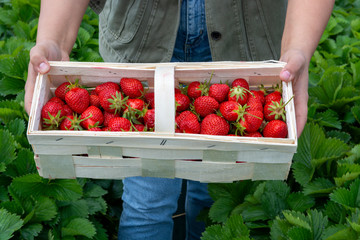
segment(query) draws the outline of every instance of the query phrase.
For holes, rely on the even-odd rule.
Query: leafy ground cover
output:
[[[224,239],[360,239],[360,227],[360,95],[360,1],[348,0],[342,1],[338,0],[331,18],[318,48],[311,61],[310,70],[308,123],[298,143],[298,149],[293,159],[293,165],[287,181],[241,181],[230,184],[209,184],[209,191],[215,202],[209,210],[202,213],[201,217],[207,221],[208,226],[202,240]],[[26,81],[29,52],[35,42],[40,1],[20,0],[0,0],[0,172],[0,239],[116,239],[117,224],[121,209],[121,181],[80,179],[76,180],[50,180],[39,177],[33,159],[33,153],[26,137],[26,130],[28,117],[23,108],[24,86]],[[89,9],[82,24],[71,57],[73,61],[102,61],[98,53],[97,16]]]

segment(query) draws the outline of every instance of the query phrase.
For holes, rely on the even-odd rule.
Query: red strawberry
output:
[[[214,98],[220,103],[224,102],[228,97],[228,94],[230,90],[230,87],[226,84],[212,84],[209,89],[209,96],[213,97]]]
[[[279,102],[275,101],[271,102],[267,102],[264,108],[264,117],[267,121],[276,120],[278,119],[281,120],[285,121],[286,117],[286,115],[285,106],[291,101],[293,97],[291,97],[285,104],[281,98]]]
[[[104,117],[102,111],[98,108],[94,106],[90,106],[81,114],[81,118],[83,121],[81,122],[81,126],[86,129],[88,129],[100,126],[103,122],[104,121]]]
[[[221,103],[219,108],[220,112],[225,119],[229,121],[239,121],[242,116],[243,116],[245,112],[245,108],[242,107],[238,102],[234,101],[226,101],[222,103]]]
[[[68,82],[65,82],[63,83],[56,88],[55,92],[55,96],[60,98],[61,100],[65,100],[65,95],[70,89],[67,87],[72,84]]]
[[[232,87],[229,92],[228,96],[228,100],[234,101],[238,102],[242,106],[246,104],[248,97],[248,91],[247,89],[240,86],[236,86],[238,87]]]
[[[138,118],[142,118],[144,116],[145,112],[144,107],[145,109],[145,103],[143,100],[139,99],[128,99],[126,102],[126,108],[123,113],[123,117],[124,117],[135,123],[140,123]]]
[[[194,106],[196,113],[197,113],[202,117],[204,117],[210,114],[215,112],[219,107],[219,103],[213,98],[209,96],[203,96],[196,98],[194,102]]]
[[[103,114],[104,115],[104,119],[103,126],[108,127],[109,122],[112,118],[119,117],[120,117],[120,115],[118,112],[117,114],[108,112],[106,111],[104,111]]]
[[[46,127],[48,129],[57,129],[59,126],[62,120],[64,115],[63,112],[63,106],[61,103],[55,102],[47,102],[43,107],[41,113],[41,117],[45,128]]]
[[[189,111],[185,111],[177,117],[177,121],[176,121],[179,127],[180,132],[187,133],[197,134],[200,133],[200,124],[196,115],[193,113]]]
[[[209,114],[211,115],[207,115],[203,120],[201,124],[201,129],[200,133],[202,134],[215,135],[227,135],[230,129],[230,127],[227,121],[223,118],[215,114]]]
[[[239,87],[239,86],[244,88],[248,90],[249,90],[249,86],[248,82],[244,79],[243,78],[239,78],[237,79],[236,79],[232,82],[231,87]]]
[[[179,127],[181,122],[190,114],[192,114],[192,112],[188,110],[182,112],[181,113],[176,115],[175,120],[177,126]]]
[[[90,97],[88,91],[85,89],[77,87],[74,87],[67,92],[65,96],[65,100],[68,106],[75,112],[80,114],[84,111],[86,110],[86,109],[89,105],[90,101]]]
[[[65,119],[61,122],[60,129],[63,130],[75,130],[73,131],[83,130],[83,129],[80,124],[81,124],[82,120],[81,121],[80,116],[74,115],[69,115],[64,118]]]
[[[280,101],[282,98],[282,96],[280,92],[277,91],[273,92],[265,96],[265,103],[266,105],[269,101],[270,103],[274,101],[276,102],[280,102]]]
[[[120,91],[113,89],[105,89],[99,93],[99,95],[100,103],[105,112],[106,111],[112,113],[119,113],[126,107],[125,104],[128,98],[124,98]]]
[[[148,109],[145,114],[144,117],[144,123],[148,130],[149,129],[153,129],[155,126],[155,109]]]
[[[58,97],[53,97],[47,102],[55,102],[59,103],[63,105],[65,104],[63,100],[62,100]]]
[[[261,102],[260,98],[254,97],[250,94],[249,93],[249,97],[246,104],[247,110],[247,111],[251,111],[255,110],[259,111],[263,111],[263,104]]]
[[[111,131],[130,131],[131,129],[131,123],[128,119],[120,117],[114,117],[116,118],[112,118],[109,122],[109,126],[108,126]]]
[[[182,91],[180,89],[176,88],[175,87],[174,92],[175,94],[182,93]]]
[[[208,94],[210,82],[206,81],[205,81],[202,83],[201,83],[198,81],[193,81],[188,85],[187,92],[188,97],[195,99],[201,96],[204,96]]]
[[[243,136],[250,137],[263,137],[260,132],[256,131],[256,132],[247,133]]]
[[[100,100],[98,95],[90,94],[90,101],[89,105],[92,106],[94,106],[99,108],[101,107]]]
[[[186,110],[188,109],[190,105],[190,101],[189,97],[184,94],[180,93],[176,93],[175,96],[175,102],[176,110],[177,112],[181,112]]]
[[[68,105],[64,104],[63,107],[63,115],[66,116],[73,115],[73,111],[72,110]]]
[[[263,133],[264,137],[281,138],[286,138],[288,134],[287,126],[285,122],[280,120],[273,120],[269,122],[268,122],[263,130]]]
[[[148,108],[153,109],[151,108],[155,108],[154,92],[148,92],[150,93],[146,93],[144,97],[145,98],[145,102],[148,104]]]
[[[94,92],[97,94],[95,95],[99,95],[100,92],[106,89],[112,89],[120,91],[120,86],[117,84],[113,82],[107,82],[103,83],[95,87]]]
[[[249,97],[248,95],[249,99],[256,98],[254,99],[260,100],[261,104],[264,105],[265,103],[265,99],[264,92],[259,90],[260,91],[250,90],[250,92]]]
[[[262,125],[263,119],[263,113],[260,111],[247,111],[244,116],[243,119],[240,120],[239,124],[242,128],[242,132],[244,130],[248,133],[254,132],[259,130],[260,126]]]
[[[144,92],[144,89],[142,83],[138,79],[130,78],[122,78],[120,82],[120,85],[122,90],[126,96],[129,96],[129,98],[137,98],[142,96]]]
[[[90,131],[103,131],[103,129],[99,127],[93,127],[88,130]]]
[[[146,129],[145,125],[141,124],[134,124],[132,128],[132,131],[135,132],[141,132],[146,131]]]

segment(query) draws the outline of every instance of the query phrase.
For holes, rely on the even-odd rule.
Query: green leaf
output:
[[[5,170],[7,165],[11,163],[16,157],[15,149],[15,145],[14,140],[12,136],[8,131],[1,129],[0,130],[0,157],[0,172],[6,171]]]
[[[282,212],[286,220],[293,225],[301,227],[309,230],[310,231],[311,231],[311,227],[306,217],[306,216],[301,213],[293,211],[286,210]]]
[[[356,179],[350,186],[349,189],[343,188],[339,188],[335,190],[331,195],[330,193],[330,199],[335,202],[340,204],[349,209],[354,209],[360,207],[360,179]]]
[[[80,27],[78,33],[76,41],[80,48],[83,46],[85,46],[87,42],[88,42],[91,37],[90,33],[85,29],[82,27]]]
[[[34,222],[49,221],[56,217],[57,213],[57,207],[54,201],[51,199],[47,197],[40,197],[42,198],[38,198],[36,202],[34,215],[31,221]]]
[[[360,123],[360,106],[358,105],[357,105],[353,107],[352,106],[351,111],[355,118],[358,123]]]
[[[317,119],[316,120],[320,125],[333,128],[340,129],[342,128],[341,123],[336,112],[330,109],[329,109],[324,112],[321,112],[316,115]]]
[[[284,219],[280,219],[279,217],[276,217],[271,227],[270,236],[271,234],[271,239],[282,240],[288,240],[288,232],[293,226],[288,221]]]
[[[93,223],[96,229],[96,235],[92,238],[95,240],[108,240],[109,238],[109,237],[106,230],[101,223],[95,220],[92,220]]]
[[[104,214],[106,214],[107,207],[107,203],[106,202],[102,197],[97,197],[99,198],[86,198],[85,200],[87,204],[88,208],[89,214],[92,215],[98,212],[100,212]]]
[[[295,226],[290,229],[289,228],[288,235],[289,239],[294,240],[315,239],[313,238],[312,237],[311,232],[309,230],[302,227]]]
[[[67,179],[51,180],[41,178],[38,174],[30,174],[15,178],[12,183],[11,186],[17,193],[23,197],[27,197],[32,196],[36,197],[43,196],[48,196],[60,201],[76,200],[81,197],[82,193],[82,189],[76,180]]]
[[[17,118],[12,120],[7,124],[7,129],[15,136],[20,136],[24,134],[26,126],[25,123],[26,122],[22,119]]]
[[[325,209],[325,213],[328,218],[334,222],[339,223],[344,223],[344,220],[347,215],[348,211],[343,206],[332,201],[328,201],[326,204]]]
[[[0,72],[9,77],[14,78],[20,79],[24,79],[25,73],[27,72],[28,68],[29,56],[29,52],[24,50],[18,53],[15,57],[1,57],[0,55]]]
[[[23,222],[20,217],[14,214],[9,213],[8,211],[4,209],[0,209],[0,239],[5,240],[10,239],[13,235],[13,233],[21,228],[23,224]]]
[[[215,222],[221,223],[225,222],[230,215],[232,211],[236,206],[236,204],[232,199],[224,198],[220,198],[214,202],[210,209],[209,214],[210,219]]]
[[[107,191],[103,189],[103,188],[96,184],[92,182],[90,182],[86,184],[84,188],[84,197],[100,197],[106,194],[107,192]]]
[[[323,178],[317,178],[315,179],[304,186],[304,194],[307,195],[327,195],[333,191],[336,187],[329,179]]]
[[[324,232],[323,239],[326,240],[330,240],[349,239],[357,239],[357,235],[350,227],[343,225],[335,225],[328,227]]]
[[[315,205],[315,199],[309,196],[305,196],[305,195],[299,192],[297,193],[292,193],[288,196],[287,200],[287,204],[288,204],[291,210],[296,211],[303,212],[309,209]]]
[[[328,223],[328,221],[327,216],[323,216],[323,214],[317,210],[315,209],[316,210],[311,210],[308,216],[310,220],[311,228],[312,235],[314,240],[320,240],[323,233],[323,230],[327,227]]]
[[[341,186],[345,184],[347,182],[357,179],[360,175],[360,165],[358,164],[345,163],[341,164],[339,162],[337,170],[337,176],[339,176],[340,177],[335,177],[334,179],[337,186]]]
[[[21,38],[28,39],[30,38],[30,32],[31,30],[29,24],[22,21],[17,21],[13,26],[13,30],[16,36]]]
[[[20,232],[22,237],[25,239],[32,239],[30,240],[36,239],[33,237],[37,237],[40,232],[42,231],[43,227],[43,225],[39,223],[34,223],[36,224],[25,225],[27,226],[22,227]]]
[[[60,212],[63,219],[82,218],[86,218],[89,216],[89,212],[87,203],[84,199],[80,199],[82,200],[78,200],[69,202],[64,202],[59,204],[59,206],[61,206]]]
[[[0,78],[0,94],[1,96],[14,95],[20,92],[24,89],[25,85],[25,83],[22,79],[14,78],[6,76],[2,76],[4,77]]]
[[[344,143],[348,143],[351,139],[351,135],[345,132],[336,130],[331,130],[333,131],[328,131],[326,134],[327,138],[336,138],[344,142]]]
[[[271,219],[274,218],[282,212],[283,210],[288,208],[287,204],[284,197],[277,194],[273,192],[269,192],[267,191],[263,193],[261,205],[266,213]]]
[[[88,238],[92,238],[96,233],[96,230],[94,226],[88,219],[82,218],[76,218],[72,220],[66,225],[66,226],[62,228],[61,232],[63,237],[70,236],[84,236]]]
[[[36,173],[37,171],[36,166],[34,160],[34,153],[29,149],[21,148],[18,153],[17,157],[16,158],[12,163],[7,166],[6,174],[9,176],[13,177],[17,177],[25,175],[31,173]]]
[[[248,222],[252,222],[262,220],[268,220],[269,218],[266,212],[263,207],[259,205],[254,205],[256,206],[249,206],[244,209],[241,213],[241,214],[243,217],[244,221]]]

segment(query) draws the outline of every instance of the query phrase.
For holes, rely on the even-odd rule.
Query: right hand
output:
[[[28,74],[26,83],[25,88],[25,96],[24,100],[25,104],[25,110],[29,115],[31,107],[32,102],[33,94],[36,78],[38,73],[45,74],[50,71],[50,66],[48,61],[68,61],[69,57],[67,53],[61,49],[59,45],[53,41],[42,41],[41,43],[37,43],[30,51],[30,61],[28,69]]]

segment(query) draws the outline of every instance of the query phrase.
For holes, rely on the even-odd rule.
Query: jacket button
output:
[[[221,34],[221,33],[217,31],[213,31],[212,33],[211,31],[211,38],[214,40],[220,40],[222,35]]]

